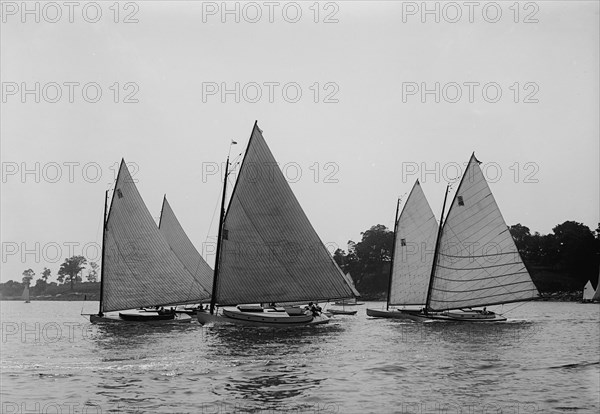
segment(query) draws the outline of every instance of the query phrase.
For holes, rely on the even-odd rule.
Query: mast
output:
[[[439,251],[439,245],[440,243],[443,224],[443,220],[447,198],[448,192],[449,192],[450,184],[448,183],[444,199],[442,211],[440,218],[440,220],[436,242],[434,254],[430,279],[428,289],[426,301],[425,306],[425,312],[427,315],[431,295],[433,279],[435,275],[436,264]]]
[[[396,237],[398,221],[398,215],[400,202],[400,198],[398,198],[397,203],[397,207],[395,215],[394,228],[393,239],[391,259],[390,264],[390,268],[388,280],[388,284],[386,304],[386,310],[390,309],[389,308],[389,301],[390,297],[392,280],[393,268],[394,257],[395,251]]]
[[[222,242],[222,234],[225,210],[226,186],[227,182],[229,162],[229,155],[227,158],[224,179],[224,183],[222,197],[221,207],[220,212],[218,234],[215,265],[213,280],[211,299],[210,306],[210,314],[213,315],[216,302],[217,284],[219,267],[220,257],[220,253]]]
[[[103,314],[102,310],[103,306],[103,297],[104,275],[104,261],[105,253],[106,221],[107,206],[108,194],[108,189],[105,192],[105,198],[103,220],[103,224],[102,247],[102,258],[101,273],[100,290],[99,311],[98,316],[102,316]]]
[[[163,215],[164,208],[166,200],[166,194],[164,194],[163,201],[162,203],[160,215],[158,227],[160,229],[161,227]]]

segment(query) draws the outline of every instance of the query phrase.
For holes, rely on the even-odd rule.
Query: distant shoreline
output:
[[[98,295],[94,293],[74,292],[64,294],[30,297],[30,301],[98,301],[99,299]],[[582,298],[582,291],[576,291],[574,292],[563,292],[547,293],[539,301],[560,302],[581,302]],[[361,301],[374,301],[385,302],[385,298],[381,298],[381,295],[368,295],[359,297]],[[0,297],[0,301],[23,301],[23,298],[19,296],[15,296],[11,297]]]

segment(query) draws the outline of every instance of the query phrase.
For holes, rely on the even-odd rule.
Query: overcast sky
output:
[[[99,256],[104,190],[111,189],[119,161],[124,157],[152,214],[158,218],[164,193],[198,250],[215,241],[222,166],[233,138],[232,157],[243,153],[255,120],[322,241],[344,249],[348,240],[360,241],[360,233],[375,224],[393,225],[396,198],[408,193],[418,177],[437,217],[440,213],[446,181],[456,178],[474,150],[508,225],[519,223],[544,234],[568,219],[596,228],[599,218],[599,2],[591,1],[496,2],[460,3],[427,2],[428,14],[419,2],[284,2],[228,3],[228,14],[220,2],[139,1],[119,4],[78,2],[71,8],[60,3],[39,3],[3,2],[1,34],[2,266],[1,281],[20,280],[24,269],[33,268],[38,278],[44,266],[51,267],[54,279],[61,262],[72,253]],[[211,265],[215,255],[206,255]]]

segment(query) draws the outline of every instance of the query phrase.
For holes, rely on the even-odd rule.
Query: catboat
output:
[[[290,306],[278,307],[275,303],[323,301],[352,298],[353,292],[333,258],[318,236],[293,193],[263,137],[262,132],[255,122],[226,211],[225,206],[229,162],[227,158],[220,213],[210,310],[198,312],[197,317],[200,323],[222,323],[269,327],[291,327],[324,324],[330,319],[315,307],[308,309]],[[257,303],[271,306],[252,305]]]
[[[582,302],[592,302],[593,299],[596,292],[594,289],[590,280],[589,279],[585,286],[583,291]]]
[[[600,302],[600,269],[599,271],[599,275],[597,288],[595,290],[590,280],[589,279],[583,290],[582,303],[587,303]]]
[[[488,311],[485,307],[493,305],[534,300],[540,296],[520,256],[513,239],[481,170],[479,161],[472,154],[448,212],[444,220],[444,211],[449,188],[447,188],[436,240],[430,276],[427,287],[425,305],[420,311],[403,311],[404,316],[415,321],[486,322],[501,322],[507,320],[504,316]],[[481,310],[471,309],[484,306]]]
[[[105,195],[102,253],[101,282],[99,310],[98,314],[90,315],[90,322],[129,322],[172,323],[191,322],[191,316],[172,312],[164,312],[154,309],[144,309],[144,307],[165,306],[196,303],[209,299],[210,294],[186,267],[175,254],[159,229],[143,201],[123,159],[117,177],[111,203],[108,210],[108,190]]]
[[[24,303],[30,303],[30,296],[29,285],[25,285],[22,295],[22,299],[24,300]]]
[[[367,308],[367,316],[382,318],[407,319],[409,315],[419,311],[425,304],[433,259],[433,255],[428,253],[427,249],[434,245],[439,225],[417,179],[407,199],[398,218],[400,199],[397,203],[394,228],[394,234],[386,303],[386,309]],[[403,308],[392,308],[392,306],[402,306]]]
[[[358,297],[360,297],[360,294],[356,288],[353,280],[350,273],[345,273],[344,276],[347,282],[352,290],[355,297],[351,299],[347,300],[343,300],[335,301],[333,305],[341,306],[345,308],[345,306],[356,306],[363,305],[365,302],[358,302]],[[341,313],[344,314],[354,314],[352,313]],[[351,312],[357,313],[354,311],[348,311]]]

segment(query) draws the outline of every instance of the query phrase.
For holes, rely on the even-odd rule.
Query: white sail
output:
[[[418,180],[413,187],[398,219],[394,249],[393,267],[391,277],[389,300],[389,305],[425,305],[434,255],[435,244],[439,226],[429,205]]]
[[[600,301],[600,282],[598,286],[597,284],[597,289],[595,291],[594,295],[592,299],[592,301],[597,302],[595,301]]]
[[[596,289],[592,298],[592,301],[597,302],[595,301],[600,301],[600,268],[599,270],[599,274],[598,281],[596,287]]]
[[[224,222],[220,261],[215,299],[221,305],[252,303],[315,301],[353,297],[352,292],[345,280],[343,274],[319,238],[298,202],[267,145],[257,125],[255,123],[245,156],[239,171]]]
[[[357,289],[356,288],[353,280],[350,274],[351,273],[347,273],[343,274],[345,279],[348,284],[348,285],[352,291],[353,295],[357,297],[361,296]]]
[[[24,288],[22,295],[22,299],[29,303],[30,300],[30,296],[29,285],[26,285]]]
[[[477,159],[472,155],[456,193],[443,226],[434,277],[431,283],[431,294],[428,308],[435,311],[497,304],[535,299],[538,295],[538,291],[522,261],[512,237],[480,168]]]
[[[592,282],[588,280],[588,281],[585,286],[583,292],[583,300],[585,301],[589,301],[593,300],[595,293],[595,291],[591,283]]]
[[[103,263],[104,268],[103,279],[102,311],[122,310],[144,306],[177,304],[182,303],[196,303],[207,299],[211,296],[193,277],[173,252],[157,227],[155,222],[143,201],[125,164],[122,160],[106,224]]]
[[[165,196],[163,203],[159,225],[159,229],[175,254],[191,274],[207,292],[211,292],[212,288],[213,271],[195,247],[185,232],[178,220]]]

